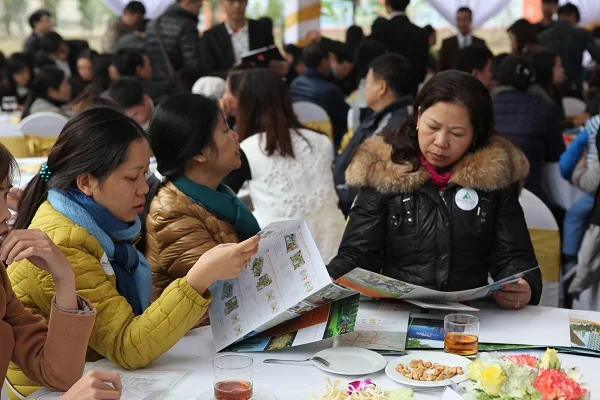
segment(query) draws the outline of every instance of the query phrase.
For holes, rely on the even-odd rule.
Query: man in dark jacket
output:
[[[202,65],[210,75],[226,78],[230,69],[242,60],[243,55],[250,51],[269,46],[274,44],[273,33],[268,24],[246,18],[246,12],[247,0],[221,0],[220,4],[227,17],[224,22],[204,32],[202,43]]]
[[[338,86],[345,96],[349,96],[358,88],[358,80],[356,70],[354,67],[354,54],[348,45],[342,44],[343,45],[330,51],[330,57],[334,83]]]
[[[290,89],[293,102],[306,101],[320,106],[326,111],[332,123],[334,136],[334,143],[337,148],[341,140],[347,129],[347,116],[349,108],[342,93],[338,87],[328,79],[331,74],[331,67],[328,53],[317,43],[313,43],[304,48],[302,55],[305,66],[303,74],[292,82]]]
[[[485,41],[477,37],[472,34],[472,10],[467,7],[462,7],[458,9],[456,16],[456,25],[458,30],[458,34],[448,38],[443,41],[439,54],[439,72],[454,68],[455,68],[459,50],[472,46],[478,46],[482,47],[486,45]]]
[[[547,47],[560,55],[566,74],[568,78],[569,88],[568,94],[582,98],[583,94],[583,71],[582,60],[584,51],[587,50],[596,62],[600,62],[600,48],[597,47],[590,33],[586,30],[577,26],[580,19],[579,9],[571,3],[567,3],[559,8],[558,12],[559,20],[555,22],[552,28],[545,30],[540,36],[540,42]]]
[[[168,8],[157,20],[148,24],[147,29],[147,53],[152,65],[153,75],[152,80],[162,82],[176,79],[176,75],[186,75],[188,81],[192,83],[201,75],[200,37],[197,29],[199,12],[202,4],[202,0],[177,0],[177,3]]]
[[[487,89],[491,91],[494,85],[493,72],[493,61],[494,55],[486,46],[470,46],[460,50],[457,55],[456,59],[456,63],[453,68],[457,70],[471,74],[481,82]]]
[[[145,92],[152,100],[156,105],[170,96],[178,93],[178,87],[171,82],[160,82],[152,81],[152,69],[150,61],[147,55],[144,51],[136,50],[122,50],[116,53],[114,64],[118,71],[121,78],[134,78],[140,81],[143,86]]]
[[[540,33],[550,28],[554,25],[554,15],[557,11],[559,6],[559,0],[542,0],[542,13],[543,17],[540,22],[536,24],[536,27],[539,33]]]
[[[419,84],[424,81],[427,71],[429,48],[429,35],[421,28],[411,23],[405,12],[411,0],[386,0],[386,6],[390,16],[389,22],[386,26],[385,45],[389,51],[402,55],[410,61],[414,76],[414,79],[411,91],[412,96],[416,95]]]
[[[409,93],[412,81],[412,73],[410,64],[407,59],[397,54],[389,53],[375,59],[370,65],[368,74],[366,78],[365,95],[367,105],[374,113],[362,123],[353,135],[348,144],[336,160],[334,164],[334,180],[342,211],[347,215],[359,190],[347,186],[345,176],[346,170],[359,146],[368,138],[383,131],[398,128],[409,114],[409,108],[412,104],[412,97]]]
[[[44,35],[52,30],[52,14],[47,10],[41,9],[34,12],[29,19],[29,24],[34,32],[26,39],[24,46],[24,52],[30,54],[35,54],[40,49],[41,39]]]
[[[110,25],[104,35],[102,41],[104,53],[115,53],[117,49],[117,44],[120,38],[125,35],[141,29],[146,11],[144,4],[139,1],[130,1],[125,7],[123,11],[123,15]]]

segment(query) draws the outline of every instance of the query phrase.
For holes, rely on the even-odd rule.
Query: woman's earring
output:
[[[418,124],[416,127],[416,132],[418,132],[419,128]]]

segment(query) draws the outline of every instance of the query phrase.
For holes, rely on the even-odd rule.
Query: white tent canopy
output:
[[[469,7],[473,12],[473,27],[478,28],[508,5],[508,1],[504,0],[428,0],[431,5],[448,21],[453,25],[456,19],[456,12],[459,7]]]
[[[459,7],[466,6],[470,7],[473,11],[474,15],[474,26],[479,27],[503,9],[508,4],[508,0],[428,0],[431,5],[447,20],[453,24],[455,20],[456,11]],[[588,24],[600,20],[600,0],[560,0],[561,5],[569,1],[579,7],[582,19],[582,24]],[[147,18],[154,19],[163,13],[165,9],[175,2],[172,0],[141,0],[144,4],[147,10]],[[117,14],[121,14],[129,0],[102,0],[107,7]]]
[[[168,0],[140,0],[146,8],[146,18],[154,19],[160,16],[168,7],[174,3],[174,1]],[[105,5],[112,11],[118,15],[121,15],[125,7],[129,2],[131,0],[102,0]]]

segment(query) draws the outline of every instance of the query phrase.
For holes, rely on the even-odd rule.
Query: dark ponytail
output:
[[[31,91],[25,103],[22,118],[24,118],[30,115],[30,109],[34,102],[39,98],[41,98],[53,103],[57,103],[48,98],[48,91],[52,88],[58,90],[60,87],[66,76],[63,70],[55,66],[47,66],[42,67],[34,79],[31,87]],[[62,104],[57,104],[59,106]]]
[[[55,144],[49,152],[47,164],[47,172],[42,177],[39,172],[27,186],[20,200],[18,207],[19,211],[15,224],[15,229],[24,229],[28,228],[40,205],[46,200],[48,189],[53,188],[64,190],[75,187],[78,176],[88,172],[102,183],[109,175],[125,161],[129,146],[133,141],[141,139],[146,140],[146,135],[142,128],[134,121],[116,108],[103,106],[86,109],[73,117],[64,127]]]
[[[474,134],[471,151],[478,150],[487,144],[494,131],[494,118],[492,100],[489,92],[482,83],[471,75],[460,71],[450,70],[435,75],[426,83],[417,96],[413,105],[414,114],[406,118],[404,122],[399,128],[382,133],[384,140],[392,146],[392,162],[399,164],[410,163],[415,171],[420,167],[419,157],[420,153],[417,128],[418,115],[439,102],[456,103],[464,106],[468,110]]]
[[[498,72],[499,74],[498,79],[500,86],[512,86],[522,92],[526,92],[530,86],[536,83],[536,76],[532,66],[527,58],[520,56],[508,56],[500,63]]]

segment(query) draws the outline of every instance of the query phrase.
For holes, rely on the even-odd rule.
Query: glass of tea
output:
[[[6,96],[2,97],[2,108],[4,111],[11,112],[15,112],[18,108],[18,101],[16,97],[12,96]]]
[[[225,354],[216,357],[213,361],[214,391],[214,396],[215,400],[250,400],[253,396],[253,359],[247,355],[229,354]]]
[[[445,331],[444,344],[444,350],[448,353],[464,356],[475,356],[478,351],[478,338],[480,325],[480,321],[476,316],[465,314],[450,314],[444,317],[444,327]]]

